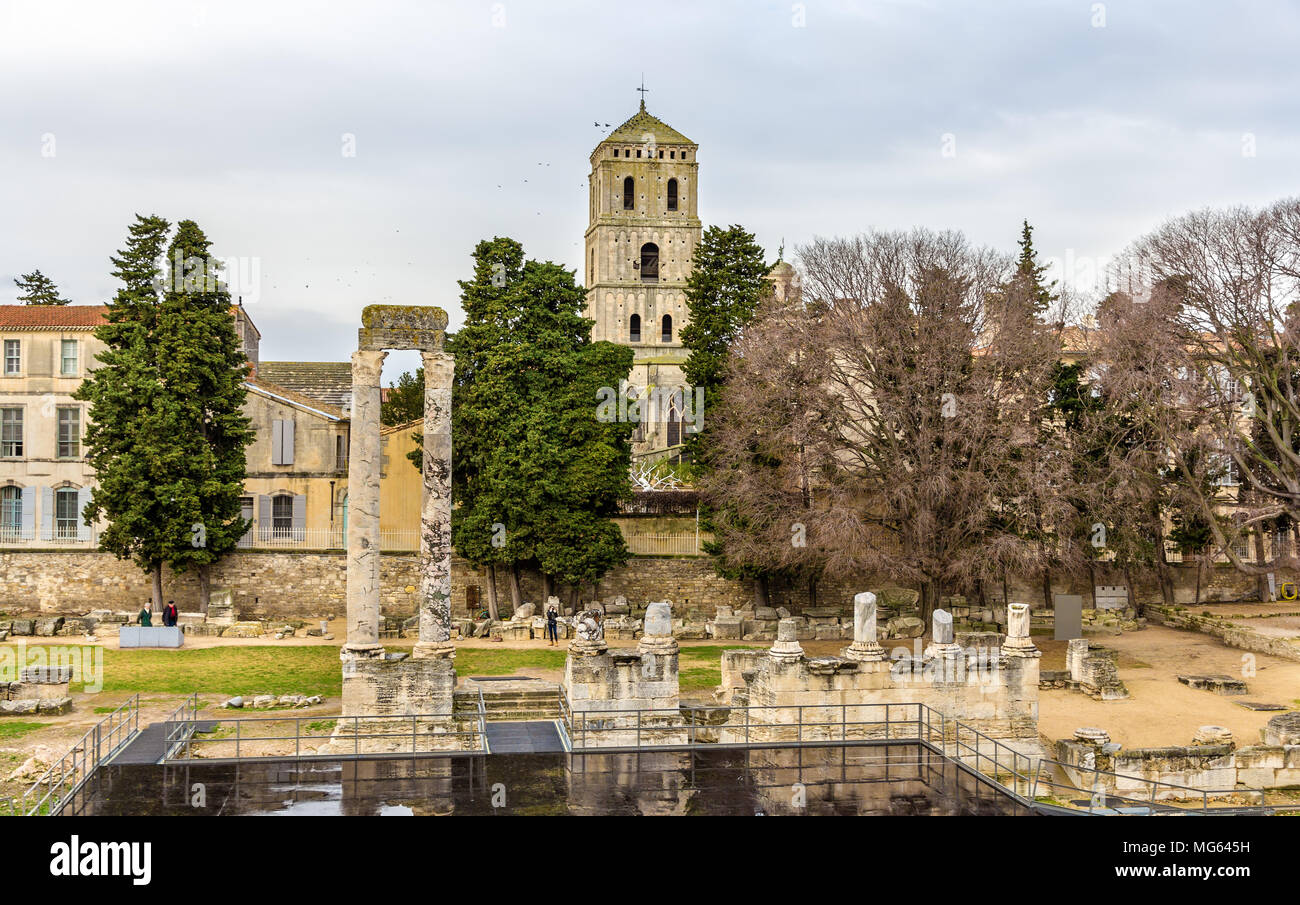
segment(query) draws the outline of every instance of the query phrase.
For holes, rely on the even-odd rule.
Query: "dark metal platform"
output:
[[[486,722],[487,741],[490,753],[547,753],[564,752],[564,748],[555,721],[524,721],[520,722]]]

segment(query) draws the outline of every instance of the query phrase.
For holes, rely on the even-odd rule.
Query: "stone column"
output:
[[[664,654],[676,654],[680,648],[672,633],[671,603],[666,601],[650,603],[647,607],[643,625],[643,633],[638,642],[638,650],[643,653]]]
[[[451,640],[451,494],[452,460],[451,405],[454,357],[446,352],[422,352],[425,381],[423,433],[423,486],[421,536],[421,570],[419,624],[419,640],[413,651],[414,657],[454,657],[455,650]]]
[[[798,640],[799,619],[791,618],[785,618],[778,621],[777,638],[770,649],[769,654],[773,659],[790,662],[799,660],[803,656],[804,652]]]
[[[877,642],[877,630],[876,595],[868,591],[854,595],[854,641],[844,652],[845,658],[860,661],[879,661],[885,658],[885,651]]]
[[[1035,656],[1040,654],[1030,638],[1030,609],[1027,604],[1019,603],[1013,603],[1008,606],[1008,632],[1002,648],[1003,655],[1026,656]]]
[[[347,639],[342,649],[342,657],[379,656],[384,650],[379,642],[380,590],[380,388],[381,370],[387,352],[358,350],[352,355],[352,404],[351,408],[348,481],[347,572]]]

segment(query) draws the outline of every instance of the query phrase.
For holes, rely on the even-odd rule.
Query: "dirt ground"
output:
[[[1130,748],[1189,744],[1199,725],[1218,725],[1230,728],[1239,747],[1260,743],[1260,730],[1277,712],[1251,711],[1235,703],[1243,700],[1278,704],[1300,710],[1300,663],[1228,647],[1207,635],[1159,626],[1150,626],[1140,631],[1098,638],[1100,642],[1119,651],[1118,672],[1131,694],[1126,701],[1098,702],[1078,691],[1044,690],[1040,697],[1040,733],[1050,741],[1071,736],[1076,728],[1086,726],[1108,730],[1113,741]],[[1183,685],[1176,680],[1179,674],[1221,674],[1245,679],[1249,690],[1245,696],[1222,696]],[[1043,653],[1042,669],[1063,669],[1065,643],[1034,638]],[[1254,676],[1242,673],[1250,663],[1253,657]],[[1224,608],[1240,610],[1241,605],[1229,605]]]

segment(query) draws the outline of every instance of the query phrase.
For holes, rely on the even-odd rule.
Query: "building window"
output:
[[[61,539],[77,539],[80,519],[79,514],[79,494],[77,490],[72,488],[63,488],[56,491],[55,496],[55,518],[56,538]]]
[[[665,158],[664,157],[664,152],[661,148],[658,152],[658,157],[661,159]]]
[[[640,273],[642,282],[657,282],[659,275],[659,249],[655,243],[646,243],[641,247],[640,258]]]
[[[629,341],[633,343],[639,343],[641,340],[641,317],[637,314],[632,314],[629,323]]]
[[[78,458],[80,454],[80,409],[76,407],[59,407],[57,411],[57,454],[59,458]]]
[[[11,485],[0,488],[0,536],[12,538],[16,537],[20,534],[22,526],[22,490],[16,486]]]
[[[20,340],[5,340],[3,348],[4,354],[4,359],[3,366],[5,375],[10,376],[19,375],[21,371],[21,350]]]
[[[336,471],[346,471],[348,467],[348,435],[340,434],[336,436]]]
[[[664,315],[662,322],[662,334],[661,338],[663,343],[671,343],[673,340],[673,324],[671,315]]]
[[[20,457],[24,455],[23,431],[23,408],[0,408],[0,457]]]
[[[681,158],[682,160],[686,160],[687,158],[687,152],[683,150]]]
[[[670,151],[670,159],[674,159],[676,158],[676,154],[675,149],[674,151]]]
[[[674,178],[668,180],[667,191],[667,207],[669,211],[674,211],[678,210],[678,184],[676,179]]]
[[[637,149],[636,153],[636,157],[639,158],[643,155],[641,149]]]
[[[629,176],[623,180],[623,208],[630,211],[634,206],[635,182],[633,177]]]
[[[293,497],[289,495],[279,495],[272,498],[272,534],[274,538],[281,539],[291,538],[293,534]]]
[[[61,376],[76,376],[78,372],[78,342],[74,340],[61,340],[61,357],[60,372]]]

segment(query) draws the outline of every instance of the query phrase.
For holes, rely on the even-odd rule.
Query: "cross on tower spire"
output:
[[[642,74],[641,87],[635,90],[641,93],[640,108],[641,111],[645,111],[645,93],[649,90],[644,87],[644,74]]]

